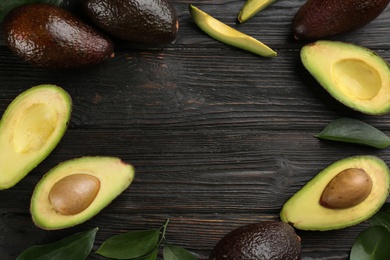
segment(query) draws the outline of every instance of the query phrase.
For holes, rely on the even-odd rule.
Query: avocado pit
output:
[[[369,100],[377,95],[382,85],[382,81],[377,69],[371,66],[362,60],[356,59],[341,59],[334,64],[333,69],[333,75],[336,85],[340,91],[349,96],[355,99],[365,100]]]
[[[98,178],[89,174],[81,173],[76,173],[67,176],[61,179],[54,184],[50,190],[49,195],[49,200],[52,206],[55,211],[62,215],[75,215],[81,212],[87,208],[94,200],[100,188],[100,182]]]
[[[327,185],[324,190],[320,199],[320,204],[325,207],[335,209],[343,209],[355,206],[362,202],[368,197],[371,192],[373,186],[371,177],[363,169],[355,168],[349,168],[342,171],[335,176]]]

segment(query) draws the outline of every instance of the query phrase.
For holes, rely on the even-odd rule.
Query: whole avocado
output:
[[[167,44],[172,42],[176,39],[179,25],[175,8],[168,2],[164,0],[83,0],[82,3],[88,17],[101,29],[107,33],[119,39],[131,42],[151,44]]]
[[[307,40],[324,39],[336,35],[353,31],[369,23],[379,16],[387,6],[389,4],[390,0],[345,0],[341,1],[337,0],[308,0],[296,13],[293,19],[292,24],[294,36],[297,40]]]
[[[233,230],[224,236],[215,246],[210,255],[209,260],[271,260],[296,260],[301,258],[301,245],[300,238],[295,232],[294,228],[288,224],[280,221],[262,221],[262,222],[245,225]]]
[[[26,61],[38,66],[48,68],[55,68],[64,69],[84,67],[97,64],[109,57],[113,55],[113,43],[107,38],[69,12],[62,8],[51,4],[35,3],[33,4],[26,4],[15,8],[8,13],[3,22],[2,29],[5,41],[12,51]]]

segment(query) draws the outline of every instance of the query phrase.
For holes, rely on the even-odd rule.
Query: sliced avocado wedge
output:
[[[237,17],[239,22],[242,23],[246,22],[247,20],[251,18],[259,12],[261,11],[270,5],[277,1],[278,0],[247,0],[246,2],[241,9]]]
[[[321,171],[283,205],[280,215],[282,221],[288,223],[301,230],[318,230],[323,231],[328,230],[339,229],[358,224],[368,219],[376,213],[386,201],[389,195],[390,183],[390,172],[388,167],[384,161],[375,156],[352,156],[340,160],[333,163]],[[331,202],[329,192],[334,194],[332,204]],[[328,199],[323,199],[326,193]]]
[[[66,91],[59,87],[54,85],[40,85],[29,89],[17,96],[6,109],[0,121],[0,190],[10,188],[16,184],[49,155],[59,142],[66,130],[70,118],[72,106],[72,102],[70,97]]]
[[[125,190],[129,187],[134,177],[134,170],[133,166],[124,162],[120,159],[115,157],[90,157],[86,156],[69,160],[59,164],[46,173],[36,186],[33,193],[31,201],[30,210],[33,221],[38,227],[48,230],[53,230],[71,227],[81,223],[91,218],[97,214]]]
[[[189,11],[193,19],[198,26],[203,31],[211,37],[219,41],[228,45],[236,47],[256,54],[265,57],[273,57],[277,56],[277,53],[266,45],[256,39],[233,28],[225,24],[206,13],[189,3]]]
[[[301,58],[302,62],[305,67],[326,91],[337,100],[347,106],[355,110],[366,114],[375,115],[383,115],[390,112],[390,68],[387,62],[371,50],[357,45],[336,41],[330,41],[324,40],[305,45],[301,50]]]

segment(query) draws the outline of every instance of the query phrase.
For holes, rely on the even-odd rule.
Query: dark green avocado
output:
[[[293,31],[294,35],[297,40],[313,40],[329,38],[336,35],[353,31],[359,29],[372,21],[382,13],[390,2],[390,0],[342,0],[308,0],[297,12],[294,17],[292,23]]]
[[[66,10],[54,5],[46,4],[27,4],[15,8],[8,13],[3,22],[2,29],[5,41],[12,51],[26,61],[41,67],[52,68],[78,68],[93,65],[98,63],[113,55],[113,46],[110,40]]]
[[[107,33],[119,39],[131,42],[153,44],[167,44],[172,42],[176,39],[179,25],[175,8],[168,2],[164,0],[83,0],[83,6],[89,18],[101,29]]]
[[[300,259],[301,247],[300,237],[295,232],[294,228],[288,224],[280,221],[265,221],[246,225],[233,230],[224,236],[215,246],[210,255],[209,260],[250,260],[254,259],[259,260],[267,260],[271,259],[276,260],[293,260]]]

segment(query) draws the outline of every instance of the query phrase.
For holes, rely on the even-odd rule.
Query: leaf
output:
[[[139,231],[132,231],[114,236],[106,240],[98,249],[96,253],[101,255],[105,257],[119,259],[129,259],[144,256],[151,252],[155,248],[159,240],[160,230],[141,230]]]
[[[330,123],[318,134],[313,136],[315,137],[323,139],[352,143],[370,146],[377,148],[387,148],[390,144],[390,137],[389,137],[381,131],[374,127],[366,123],[356,119],[348,118],[340,118],[335,120]]]
[[[385,203],[379,211],[372,217],[368,220],[369,224],[372,226],[382,226],[387,228],[390,233],[390,203]]]
[[[192,255],[189,251],[181,247],[166,243],[163,250],[163,256],[164,260],[196,260],[196,257]]]
[[[35,3],[46,3],[50,4],[59,5],[64,1],[62,0],[1,0],[0,3],[0,23],[8,13],[11,10],[16,7],[24,4]]]
[[[61,260],[84,260],[90,253],[92,249],[98,228],[95,228],[88,231],[74,234],[56,242],[48,244],[35,246],[28,248],[17,257],[17,260],[54,260],[52,259]]]
[[[381,207],[380,211],[383,212],[390,213],[390,203],[386,203]]]
[[[158,251],[156,247],[156,250],[153,251],[147,255],[134,259],[135,260],[156,260],[158,255]]]
[[[350,255],[350,260],[379,260],[390,259],[390,233],[385,227],[381,226],[370,226],[361,232],[355,240],[352,247]]]
[[[374,216],[370,218],[368,222],[369,222],[370,226],[382,226],[388,229],[389,233],[390,231],[390,213],[378,211]]]

